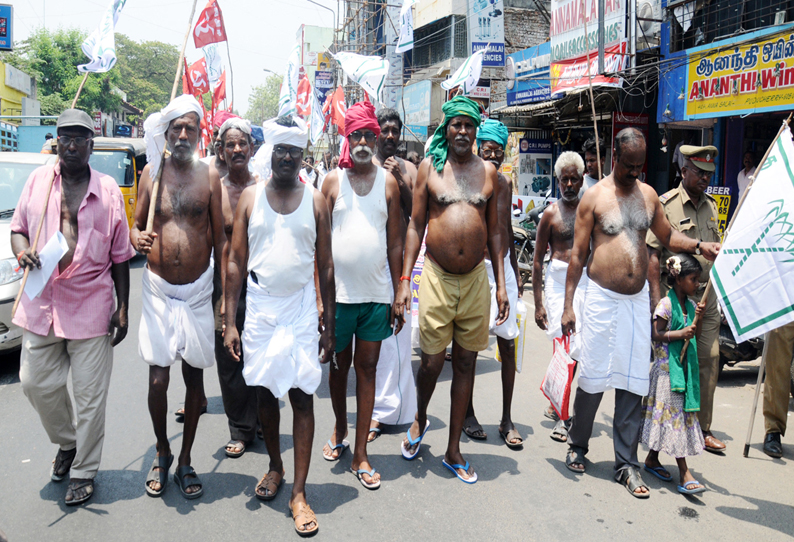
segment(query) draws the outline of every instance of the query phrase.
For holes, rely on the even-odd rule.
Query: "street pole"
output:
[[[605,71],[605,64],[604,60],[605,50],[605,0],[598,0],[598,74],[603,75]]]

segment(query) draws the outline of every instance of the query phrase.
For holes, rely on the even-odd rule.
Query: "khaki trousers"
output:
[[[790,382],[791,376],[790,370],[794,353],[794,323],[790,323],[769,333],[765,341],[765,353],[766,377],[764,388],[763,412],[765,420],[765,433],[778,433],[785,434],[791,388]]]
[[[78,448],[70,473],[71,478],[94,478],[99,468],[105,431],[105,417],[107,394],[112,370],[113,354],[110,335],[81,340],[69,340],[56,337],[52,329],[46,337],[24,330],[23,335],[20,371],[20,379],[23,391],[39,415],[41,422],[51,441],[65,451]],[[67,378],[71,367],[74,396],[74,409],[67,387]]]
[[[703,433],[710,431],[712,419],[715,392],[719,375],[719,333],[721,321],[715,289],[712,288],[709,295],[703,315],[700,333],[697,339],[700,387],[700,409],[698,417]]]

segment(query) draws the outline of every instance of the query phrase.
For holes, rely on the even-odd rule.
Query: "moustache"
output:
[[[373,153],[371,149],[368,146],[364,145],[358,145],[353,149],[352,154],[366,153],[367,155],[371,157]]]

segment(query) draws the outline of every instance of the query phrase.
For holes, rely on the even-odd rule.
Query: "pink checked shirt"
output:
[[[129,238],[129,228],[124,209],[123,197],[115,181],[110,177],[92,169],[86,195],[78,210],[78,241],[71,265],[61,274],[57,265],[42,293],[32,301],[25,293],[12,322],[35,334],[47,336],[52,325],[56,337],[68,339],[85,339],[97,337],[108,333],[110,318],[115,310],[114,287],[110,269],[112,263],[122,263],[133,257],[135,253]],[[11,223],[11,231],[24,234],[32,241],[40,220],[48,185],[48,179],[52,166],[47,165],[36,169],[29,178],[24,188]],[[39,243],[39,249],[61,228],[61,177],[59,172],[55,178]]]

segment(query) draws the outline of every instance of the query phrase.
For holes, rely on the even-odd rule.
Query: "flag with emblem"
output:
[[[84,73],[88,72],[101,73],[109,71],[116,64],[116,58],[114,31],[119,15],[127,0],[113,0],[104,15],[99,27],[91,33],[81,46],[82,52],[92,60],[88,64],[78,65],[78,70]]]
[[[413,25],[412,6],[418,2],[418,0],[403,0],[403,2],[400,13],[400,32],[398,42],[394,52],[397,53],[402,53],[413,49],[414,44]]]
[[[466,60],[454,74],[451,78],[441,83],[441,87],[448,91],[458,87],[462,88],[464,95],[468,95],[477,85],[480,78],[484,54],[488,47],[478,51],[466,59]]]
[[[210,44],[222,42],[227,40],[222,13],[216,0],[210,0],[200,14],[197,22],[193,30],[194,45],[198,49]]]
[[[335,60],[339,63],[344,72],[364,89],[371,98],[379,103],[382,103],[382,97],[385,81],[389,71],[389,61],[379,56],[365,56],[353,53],[345,52],[341,52],[334,55]]]
[[[302,46],[299,40],[294,46],[289,55],[285,74],[280,91],[278,116],[293,115],[297,113],[297,98],[299,79],[299,72],[301,60],[301,52]]]
[[[732,330],[737,343],[759,336],[794,320],[794,216],[794,147],[790,130],[787,126],[773,143],[767,158],[757,170],[755,179],[733,222],[710,274],[723,312]]]

